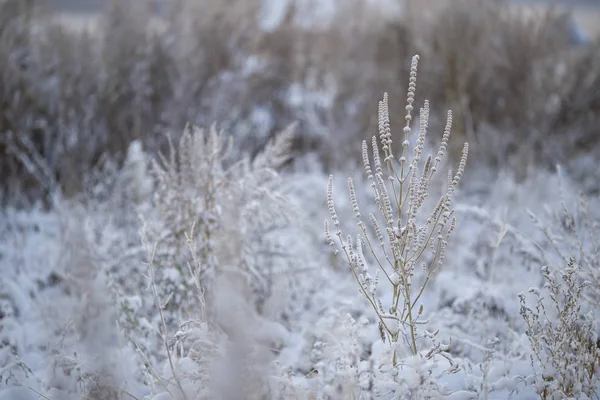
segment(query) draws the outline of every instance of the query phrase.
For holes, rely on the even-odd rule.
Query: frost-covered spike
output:
[[[371,168],[371,164],[369,158],[368,150],[368,146],[366,140],[362,140],[362,154],[363,164],[367,178],[369,180],[373,179],[373,174]]]
[[[329,222],[330,221],[326,220],[324,222],[324,230],[327,241],[329,246],[331,247],[335,247],[335,244],[330,231],[329,226]]]
[[[376,177],[378,185],[382,199],[383,210],[381,210],[386,220],[386,224],[389,226],[393,226],[393,213],[391,204],[391,200],[389,196],[386,184],[381,175],[377,174]]]
[[[350,198],[353,210],[356,218],[360,221],[361,216],[359,207],[354,186],[352,179],[353,178],[348,178],[348,185]]]
[[[357,235],[356,242],[356,247],[357,265],[358,269],[361,273],[366,274],[368,273],[368,268],[363,252],[362,240],[360,236],[361,235]]]
[[[349,260],[352,265],[353,268],[356,268],[356,258],[353,245],[352,236],[351,235],[347,235],[346,243],[343,247],[348,253],[350,259]]]
[[[448,110],[446,124],[444,130],[441,143],[435,158],[435,162],[432,168],[430,178],[436,171],[438,166],[441,162],[444,155],[447,149],[449,138],[451,134],[452,124],[453,120],[452,119],[452,112]]]
[[[369,217],[370,221],[374,229],[381,246],[384,246],[384,237],[378,222],[375,216],[371,213],[370,212]]]
[[[333,225],[339,233],[339,227],[340,223],[336,212],[333,197],[333,175],[330,175],[328,180],[327,197],[327,203],[329,211]]]
[[[457,172],[453,180],[452,185],[455,187],[457,187],[461,179],[465,169],[467,161],[469,149],[469,147],[468,143],[465,143],[463,147],[461,159],[458,167]]]
[[[376,136],[372,136],[372,147],[373,157],[375,169],[375,173],[376,175],[380,175],[384,172],[382,172],[382,167],[377,140]]]

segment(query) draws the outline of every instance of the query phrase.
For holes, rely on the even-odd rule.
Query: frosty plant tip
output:
[[[398,159],[392,147],[392,135],[389,121],[388,98],[387,93],[379,103],[378,124],[379,138],[372,136],[372,160],[367,142],[362,141],[362,154],[365,173],[372,190],[374,199],[379,211],[376,216],[371,213],[366,217],[361,214],[353,181],[348,179],[349,195],[359,230],[355,239],[350,235],[345,237],[341,230],[333,199],[333,176],[329,177],[327,199],[331,220],[325,220],[325,233],[329,243],[348,265],[359,286],[359,290],[368,300],[376,314],[382,339],[396,344],[401,337],[414,355],[418,354],[418,327],[424,308],[419,302],[430,279],[444,262],[449,239],[455,227],[455,220],[452,202],[454,193],[464,172],[468,153],[468,143],[464,145],[456,174],[448,172],[447,189],[430,211],[425,209],[425,201],[430,191],[430,185],[446,152],[452,124],[452,115],[449,111],[440,146],[436,154],[423,158],[429,115],[429,104],[427,100],[420,110],[418,134],[410,155],[411,125],[419,55],[414,55],[411,66],[401,152]],[[377,292],[381,275],[386,285],[390,285],[391,298],[384,298]],[[418,284],[413,279],[418,267],[424,272]]]

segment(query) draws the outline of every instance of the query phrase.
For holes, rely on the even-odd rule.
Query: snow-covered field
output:
[[[375,141],[355,144],[364,159],[333,170],[331,178],[313,154],[292,157],[294,125],[274,138],[250,159],[215,128],[188,127],[164,158],[146,151],[139,140],[131,143],[123,164],[108,163],[88,179],[83,191],[70,197],[54,191],[47,202],[21,209],[8,205],[0,211],[0,400],[62,399],[233,399],[597,399],[600,395],[600,350],[597,321],[600,316],[600,201],[597,178],[581,179],[596,167],[594,152],[553,169],[534,167],[527,173],[466,161],[466,151],[448,162],[449,149],[462,147],[447,129],[427,131],[429,107],[418,91],[424,75],[416,75],[416,57],[412,72],[407,108],[395,108],[412,116],[411,128],[390,124],[386,96],[380,104]]]
[[[541,290],[546,297],[541,269],[548,261],[553,271],[565,269],[565,262],[528,215],[529,210],[562,233],[580,234],[586,248],[579,249],[569,238],[558,239],[560,249],[589,269],[584,252],[594,258],[593,243],[586,241],[586,223],[597,219],[598,199],[588,199],[589,215],[574,219],[572,228],[564,221],[563,207],[581,213],[576,184],[542,171],[519,183],[510,174],[467,168],[455,200],[456,232],[448,245],[444,262],[428,284],[420,301],[423,308],[416,327],[419,349],[415,357],[402,337],[396,342],[382,341],[376,314],[361,293],[348,265],[333,257],[322,232],[323,220],[329,217],[326,202],[328,177],[316,172],[283,173],[278,177],[262,168],[279,155],[278,150],[267,151],[263,165],[255,163],[233,173],[236,180],[216,191],[210,209],[206,209],[208,171],[218,183],[228,174],[217,165],[190,151],[190,172],[201,174],[173,182],[167,168],[152,189],[141,149],[133,145],[125,169],[114,177],[115,183],[101,182],[93,191],[101,200],[90,198],[81,203],[56,198],[52,209],[3,210],[0,222],[0,255],[2,306],[1,399],[50,399],[91,398],[243,398],[241,393],[277,398],[364,398],[537,399],[541,367],[532,350],[520,312],[519,294]],[[354,175],[357,200],[364,211],[376,212],[369,185],[358,171],[339,171],[335,176],[333,192],[342,231],[357,231],[344,175]],[[426,207],[432,207],[443,192],[443,180],[433,180]],[[382,276],[377,295],[384,303],[394,296]],[[187,142],[180,150],[206,151],[201,143]],[[424,271],[417,267],[413,280],[416,288],[423,283]],[[204,299],[198,303],[196,283],[205,289]],[[581,298],[582,309],[597,311]],[[372,275],[376,269],[373,259],[367,256]],[[174,235],[178,228],[186,229],[186,235]],[[185,214],[196,209],[197,220]],[[161,204],[173,207],[165,215]],[[395,144],[401,134],[394,128]]]

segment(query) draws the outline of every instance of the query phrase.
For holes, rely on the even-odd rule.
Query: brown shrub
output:
[[[330,20],[306,24],[311,8],[299,1],[292,4],[281,24],[269,30],[261,26],[261,0],[179,0],[159,19],[144,7],[114,1],[92,32],[70,29],[44,16],[28,1],[0,0],[0,169],[5,191],[22,192],[24,186],[33,188],[33,198],[59,184],[67,195],[80,191],[83,177],[105,153],[120,161],[131,139],[143,138],[146,148],[157,150],[164,142],[164,132],[179,131],[187,121],[203,126],[216,122],[237,137],[238,151],[254,153],[276,133],[293,121],[299,121],[295,143],[296,154],[315,152],[326,169],[356,159],[355,137],[368,137],[376,131],[376,111],[372,106],[385,90],[390,93],[392,118],[403,118],[402,105],[410,56],[416,52],[424,56],[421,71],[428,76],[419,89],[436,109],[443,107],[454,110],[455,134],[468,136],[475,161],[524,169],[524,163],[554,163],[596,145],[599,101],[595,88],[599,81],[598,44],[575,48],[569,43],[568,14],[554,10],[525,14],[502,1],[457,0],[426,9],[419,2],[403,14],[370,5],[364,0],[340,1],[340,7]],[[431,127],[441,132],[441,126],[432,115]]]

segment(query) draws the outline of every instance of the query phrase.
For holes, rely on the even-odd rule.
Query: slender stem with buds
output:
[[[452,114],[449,113],[441,144],[435,158],[431,155],[422,162],[429,115],[429,102],[420,109],[418,134],[411,159],[408,152],[419,56],[415,56],[412,61],[407,101],[401,156],[397,161],[393,153],[387,93],[379,104],[379,142],[374,135],[372,139],[372,162],[369,156],[369,146],[365,140],[362,144],[363,164],[383,226],[374,214],[369,214],[370,230],[364,222],[361,215],[355,186],[352,179],[348,179],[350,199],[359,230],[355,240],[350,236],[344,239],[333,199],[333,176],[329,179],[327,201],[334,233],[330,231],[330,221],[325,221],[325,233],[330,245],[344,258],[359,286],[360,293],[366,297],[378,318],[382,334],[391,342],[397,342],[401,336],[406,338],[411,355],[419,355],[418,341],[420,337],[417,327],[424,308],[418,303],[431,279],[444,260],[448,241],[455,226],[454,212],[451,208],[453,194],[463,174],[469,147],[465,144],[456,175],[449,174],[447,190],[428,213],[424,212],[425,201],[429,194],[430,185],[446,150],[452,122]],[[392,288],[392,297],[386,310],[377,289],[379,271],[382,271]],[[413,279],[418,265],[424,265],[424,280],[417,292],[413,292]],[[373,261],[378,267],[373,278],[367,263]],[[363,252],[363,246],[366,242],[367,256]],[[396,323],[396,327],[391,327],[391,322]],[[387,174],[385,177],[383,163]]]

